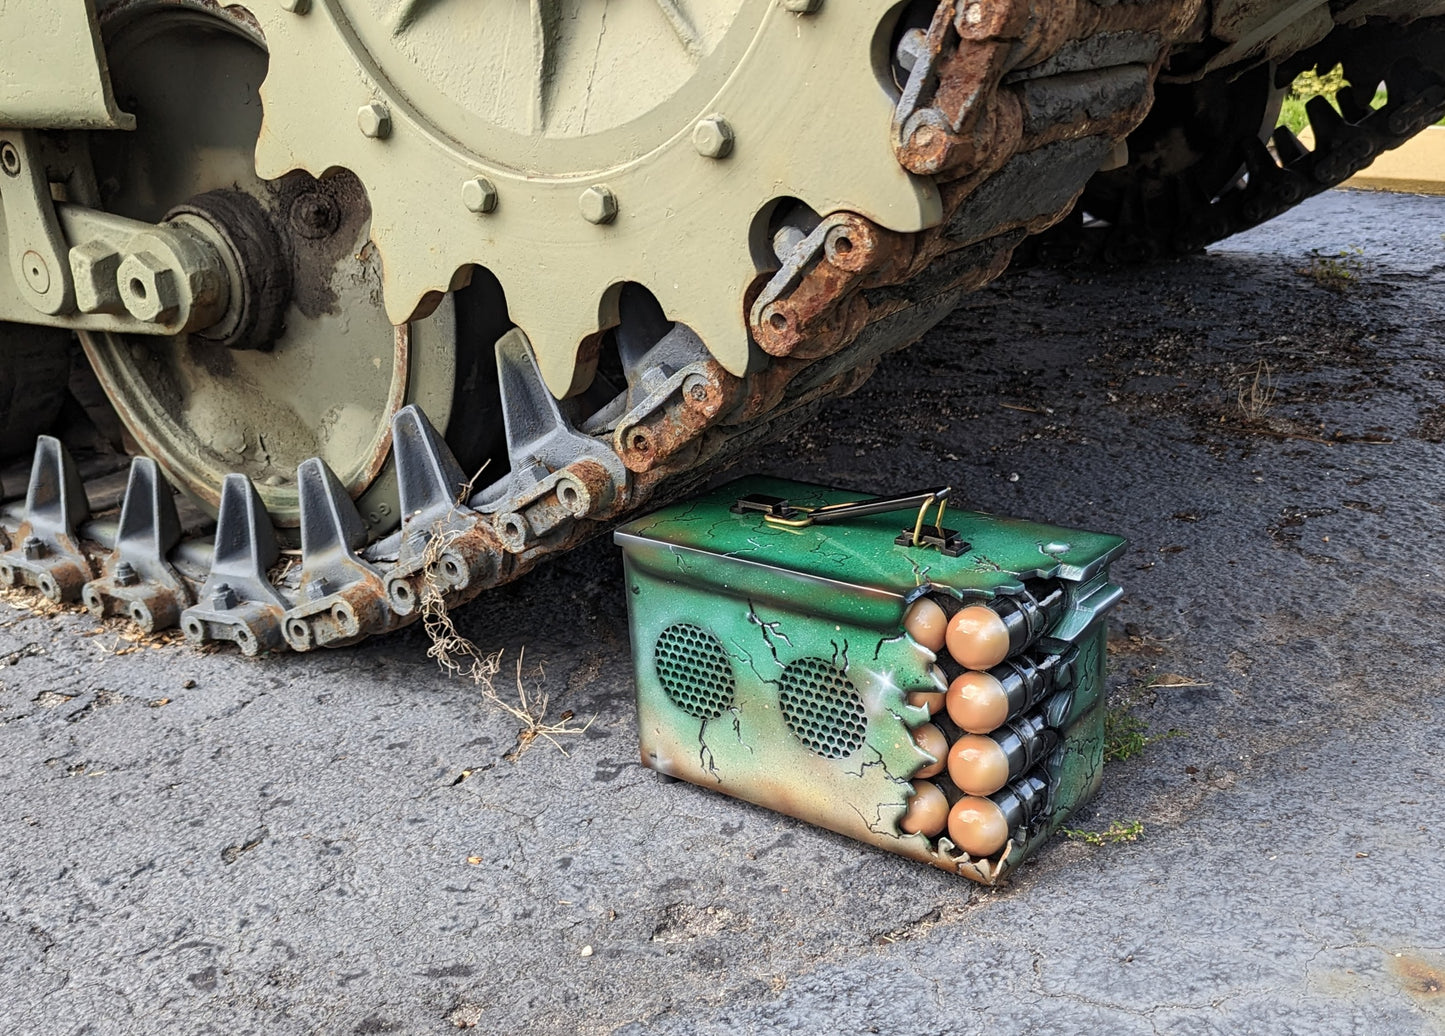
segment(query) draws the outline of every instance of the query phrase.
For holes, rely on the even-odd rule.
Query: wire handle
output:
[[[736,513],[761,512],[765,521],[774,524],[794,528],[801,528],[817,524],[826,524],[859,517],[919,507],[919,519],[915,527],[921,531],[923,519],[930,507],[937,504],[940,524],[946,500],[952,489],[946,486],[914,493],[856,501],[850,501],[816,507],[793,505],[780,498],[756,495],[739,498],[732,510]]]

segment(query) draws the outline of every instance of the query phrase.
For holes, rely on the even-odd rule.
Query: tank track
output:
[[[1184,176],[1176,178],[1152,205],[1138,187],[1125,199],[1117,219],[1111,223],[1085,222],[1086,197],[1065,219],[1020,249],[1017,265],[1135,265],[1198,252],[1207,245],[1259,225],[1353,176],[1385,151],[1396,148],[1445,115],[1445,19],[1433,18],[1406,25],[1375,21],[1336,29],[1328,38],[1279,66],[1274,83],[1285,86],[1304,70],[1342,65],[1351,86],[1338,92],[1339,111],[1323,96],[1312,98],[1306,109],[1316,145],[1308,150],[1287,126],[1272,131],[1272,147],[1255,138],[1237,156],[1245,173],[1215,197],[1201,191]],[[1378,81],[1387,86],[1387,102],[1376,110],[1368,106]]]
[[[750,330],[763,354],[743,378],[728,373],[680,324],[640,356],[624,357],[629,389],[599,414],[578,422],[552,397],[521,334],[504,335],[496,349],[511,471],[479,494],[420,409],[401,409],[391,428],[403,511],[399,530],[371,544],[353,502],[320,459],[305,461],[296,472],[301,502],[300,551],[283,552],[256,489],[239,473],[225,478],[214,527],[176,496],[151,459],[134,457],[121,495],[117,467],[98,457],[78,465],[58,439],[40,438],[23,505],[4,514],[0,584],[35,589],[56,604],[81,603],[96,616],[124,618],[150,634],[178,626],[191,643],[233,642],[247,655],[350,644],[410,623],[439,606],[454,607],[609,528],[630,512],[686,493],[742,451],[803,425],[826,399],[857,389],[885,353],[917,339],[971,291],[1001,274],[1020,242],[1064,217],[1092,173],[1149,111],[1154,79],[1173,41],[1197,20],[1198,0],[1056,5],[1014,0],[989,6],[945,0],[897,43],[901,94],[892,128],[896,155],[905,168],[938,182],[945,215],[937,227],[899,235],[847,211],[781,228],[774,240],[781,269],[760,277],[748,297]],[[1345,163],[1359,132],[1325,138],[1321,148]],[[1407,117],[1393,99],[1389,119]]]

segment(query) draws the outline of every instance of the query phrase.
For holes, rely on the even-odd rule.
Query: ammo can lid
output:
[[[732,506],[743,496],[768,496],[785,499],[791,507],[811,507],[869,499],[871,494],[756,476],[733,481],[707,494],[674,504],[618,527],[614,539],[630,554],[640,550],[649,554],[660,548],[701,561],[729,583],[749,583],[759,567],[812,577],[808,581],[903,600],[927,584],[990,595],[1019,589],[1022,579],[1054,578],[1083,583],[1096,575],[1125,549],[1122,537],[948,508],[942,523],[963,541],[958,556],[950,557],[933,547],[901,545],[894,542],[905,528],[911,533],[918,512],[898,511],[797,528],[770,523],[761,512],[733,513]]]

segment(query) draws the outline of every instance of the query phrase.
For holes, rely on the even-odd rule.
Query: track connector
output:
[[[385,578],[387,603],[398,616],[410,616],[416,611],[428,583],[447,597],[465,593],[470,598],[496,570],[497,548],[480,516],[463,503],[469,489],[468,481],[455,457],[417,405],[412,404],[399,410],[392,420],[393,454],[396,466],[402,515],[397,563]]]
[[[272,524],[256,489],[244,475],[233,473],[223,479],[211,567],[198,595],[198,603],[181,612],[181,626],[187,639],[197,645],[216,640],[233,640],[248,657],[278,648],[283,644],[282,617],[291,604],[269,581],[267,573],[280,556]]]
[[[84,585],[82,598],[87,609],[98,618],[124,614],[148,634],[178,625],[182,611],[194,602],[191,590],[166,559],[183,537],[172,488],[160,472],[154,460],[138,456],[132,460],[114,548],[101,564],[102,576]]]
[[[13,538],[13,547],[0,555],[0,583],[11,587],[22,585],[35,588],[54,603],[75,601],[93,574],[90,561],[81,548],[76,530],[91,515],[88,500],[73,459],[58,438],[39,436],[27,491],[24,519]]]
[[[393,613],[387,605],[382,571],[358,557],[356,552],[367,544],[366,528],[352,500],[331,469],[318,457],[305,460],[297,469],[302,555],[300,582],[302,601],[284,614],[283,633],[287,644],[298,653],[322,646],[343,646],[395,625]]]

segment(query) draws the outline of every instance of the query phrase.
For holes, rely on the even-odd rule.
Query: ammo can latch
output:
[[[798,528],[918,507],[918,516],[912,528],[904,528],[894,542],[901,546],[933,548],[950,557],[956,557],[970,549],[970,545],[962,541],[957,532],[941,525],[951,487],[946,486],[914,493],[833,504],[817,507],[793,506],[787,499],[765,494],[751,494],[739,497],[730,509],[735,514],[761,513],[765,522],[792,528]],[[933,524],[925,524],[928,510],[936,505]]]

